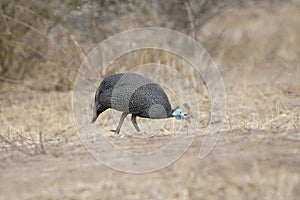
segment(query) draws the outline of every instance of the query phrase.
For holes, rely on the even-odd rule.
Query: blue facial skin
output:
[[[179,120],[180,119],[182,119],[182,117],[178,115],[174,117]]]
[[[177,120],[183,119],[183,113],[181,108],[178,108],[174,110],[172,114]]]

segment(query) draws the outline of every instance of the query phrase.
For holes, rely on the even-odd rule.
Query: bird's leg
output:
[[[125,112],[123,112],[120,119],[119,123],[116,130],[111,130],[111,131],[116,133],[119,134],[121,127],[124,121],[124,120],[129,113]]]
[[[138,125],[137,126],[136,118],[137,116],[133,114],[132,115],[131,120],[137,132],[140,132],[140,129]]]

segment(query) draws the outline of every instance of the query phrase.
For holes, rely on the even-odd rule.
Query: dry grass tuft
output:
[[[84,34],[79,31],[87,28],[88,24],[79,21],[86,26],[74,28],[79,32],[67,31],[61,24],[63,20],[69,23],[72,19],[83,20],[85,16],[79,15],[81,10],[93,8],[92,4],[81,9],[81,1],[68,1],[73,11],[63,19],[57,19],[45,10],[35,11],[34,0],[27,4],[23,1],[15,7],[6,2],[0,8],[0,27],[2,31],[0,37],[0,83],[0,177],[0,198],[12,196],[16,198],[87,199],[121,199],[126,194],[132,199],[296,199],[299,195],[300,181],[299,170],[300,92],[300,46],[299,5],[287,3],[274,4],[270,7],[259,6],[233,7],[213,17],[194,31],[202,34],[192,34],[202,43],[218,64],[224,80],[227,98],[226,119],[220,140],[212,153],[207,158],[200,160],[192,153],[187,152],[177,163],[159,172],[140,176],[119,173],[98,165],[82,147],[73,125],[72,100],[73,83],[81,62],[94,45],[114,32],[145,24],[152,24],[151,17],[145,14],[142,18],[138,18],[133,14],[126,16],[121,5],[118,16],[112,6],[106,21],[100,21],[104,32],[98,36],[98,28],[95,24],[93,31]],[[131,71],[147,75],[164,86],[173,105],[178,107],[189,100],[193,111],[200,119],[194,131],[197,135],[199,148],[210,119],[211,103],[210,94],[202,79],[187,62],[170,53],[148,49],[132,52],[122,56],[112,63],[101,75],[103,77],[109,74]],[[108,138],[120,142],[123,149],[140,152],[153,144],[158,146],[165,143],[156,139],[171,138],[173,132],[182,127],[171,119],[164,121],[164,125],[157,130],[155,122],[145,119],[138,119],[143,130],[160,134],[155,140],[149,139],[135,146],[129,144],[135,134],[130,119],[126,119],[121,135],[113,135],[109,130],[114,129],[121,113],[114,111],[108,111],[100,115],[99,124]],[[155,70],[146,67],[147,62],[170,66],[185,78],[178,81],[171,72],[165,73],[162,67]],[[189,9],[189,29],[200,23],[193,13],[193,7],[185,4]],[[171,9],[172,17],[182,17]],[[61,12],[66,4],[62,4],[56,11]],[[137,11],[149,14],[149,9]],[[170,27],[175,24],[175,20],[165,26]],[[111,18],[117,19],[113,28]],[[132,18],[136,20],[131,24],[126,22]],[[48,6],[55,7],[55,1]],[[195,151],[196,147],[192,146],[190,151]],[[185,30],[183,25],[178,28]]]

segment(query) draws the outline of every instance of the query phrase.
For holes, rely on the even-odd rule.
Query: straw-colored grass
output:
[[[122,198],[131,199],[298,199],[300,192],[300,159],[299,136],[300,126],[300,45],[299,7],[288,4],[271,8],[259,8],[249,7],[240,9],[232,8],[203,26],[199,38],[218,65],[223,78],[227,96],[226,119],[219,141],[211,154],[201,161],[197,156],[210,116],[211,105],[209,92],[201,78],[187,63],[172,54],[161,51],[141,50],[124,55],[109,66],[102,76],[130,70],[151,75],[161,84],[170,83],[170,87],[165,87],[172,104],[176,106],[182,104],[180,95],[184,90],[191,89],[197,100],[193,105],[195,114],[201,119],[195,132],[196,140],[188,151],[174,164],[158,172],[139,175],[134,175],[117,172],[101,165],[91,157],[81,145],[80,140],[73,125],[72,88],[76,73],[82,60],[93,45],[91,41],[59,28],[46,36],[48,52],[43,52],[44,59],[36,64],[28,74],[17,69],[21,79],[0,76],[0,199],[118,199]],[[128,118],[120,135],[115,135],[108,130],[116,128],[120,113],[115,111],[107,111],[101,114],[97,123],[105,130],[105,134],[125,149],[140,152],[153,144],[158,146],[173,136],[171,132],[179,127],[170,119],[159,131],[159,137],[154,137],[137,146],[130,146],[131,139],[136,133]],[[186,79],[179,83],[166,78],[161,70],[152,71],[142,67],[148,63],[157,63],[170,66],[180,72]],[[137,119],[146,134],[152,121],[146,119]],[[18,55],[26,55],[26,45],[19,43],[14,53]],[[28,40],[35,34],[28,34]],[[131,25],[122,24],[122,27]]]

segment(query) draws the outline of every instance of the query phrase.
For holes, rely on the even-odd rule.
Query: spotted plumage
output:
[[[160,85],[145,77],[138,74],[130,73],[122,73],[108,76],[103,80],[97,90],[95,95],[94,114],[92,121],[93,123],[101,113],[110,108],[123,112],[119,123],[117,128],[114,132],[119,133],[122,125],[125,118],[128,114],[132,114],[131,120],[136,130],[140,131],[136,121],[136,117],[148,118],[155,119],[159,119],[173,117],[180,119],[185,117],[186,113],[182,112],[180,108],[172,109],[172,108],[167,95]]]

